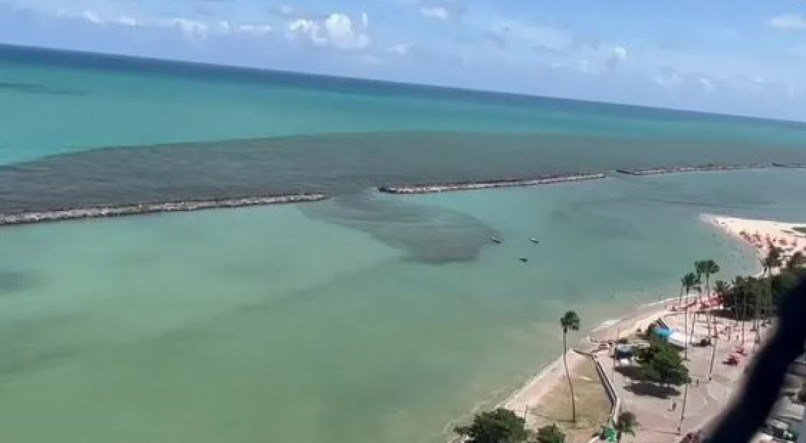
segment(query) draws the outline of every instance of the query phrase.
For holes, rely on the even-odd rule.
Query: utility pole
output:
[[[620,327],[617,327],[617,332],[613,347],[613,366],[611,372],[611,378],[615,380],[615,370],[617,362],[617,349],[620,336]]]
[[[715,361],[715,357],[718,343],[718,331],[717,334],[712,345],[713,346],[712,353],[709,370],[708,381],[710,382],[712,378],[712,374],[714,366]]]
[[[680,421],[677,430],[678,434],[681,434],[682,430],[683,423],[685,418],[685,411],[686,407],[688,390],[689,385],[688,382],[685,386],[684,391],[683,403],[682,405]]]
[[[688,307],[684,308],[684,329],[683,333],[684,343],[684,360],[688,360],[688,352],[687,354],[688,348]]]

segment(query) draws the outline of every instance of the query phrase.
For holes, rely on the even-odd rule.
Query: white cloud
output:
[[[604,64],[606,68],[610,69],[614,68],[625,61],[628,57],[628,53],[627,49],[623,46],[616,45],[611,47],[601,49],[600,52],[603,51],[604,57]]]
[[[517,43],[521,43],[536,49],[552,51],[562,51],[570,49],[574,43],[573,35],[567,30],[551,26],[527,23],[516,20],[497,20],[492,27],[491,34],[495,35],[504,40],[511,40]]]
[[[700,77],[698,80],[704,92],[710,93],[716,91],[716,86],[715,86],[713,81],[710,79],[706,77]]]
[[[398,43],[387,48],[388,52],[401,56],[406,56],[410,54],[411,48],[414,46],[410,43]]]
[[[179,17],[175,17],[167,21],[167,25],[170,27],[174,27],[180,30],[183,34],[189,38],[206,38],[209,28],[206,24],[198,21]]]
[[[438,20],[447,21],[450,19],[450,14],[445,7],[431,7],[423,6],[419,8],[420,12],[424,17],[438,19]]]
[[[128,27],[134,27],[139,25],[139,22],[131,16],[122,15],[112,19],[107,19],[103,18],[96,12],[92,10],[86,10],[77,16],[89,24],[101,26],[110,25],[116,25]],[[76,18],[76,16],[63,11],[58,14],[64,17]]]
[[[333,13],[323,20],[305,19],[295,20],[288,25],[289,37],[293,39],[304,39],[314,46],[323,47],[332,47],[344,50],[353,50],[364,49],[370,45],[370,39],[366,32],[369,21],[367,14],[362,14],[360,22],[354,23],[350,17],[342,13]]]
[[[681,75],[677,71],[672,68],[668,67],[663,67],[652,77],[652,81],[658,85],[662,87],[671,87],[682,83],[683,79]]]
[[[769,21],[769,25],[775,28],[785,30],[806,30],[806,17],[796,14],[783,14],[771,18]]]
[[[466,11],[466,6],[458,0],[424,0],[420,2],[418,9],[419,13],[424,17],[445,22],[460,19]]]
[[[85,11],[81,13],[81,17],[85,20],[90,23],[99,25],[104,23],[100,18],[97,13],[91,10],[85,10]]]
[[[116,23],[123,26],[134,27],[139,26],[140,24],[135,18],[128,16],[123,15],[125,16],[120,16],[116,21]]]
[[[244,24],[235,27],[235,33],[253,35],[251,36],[260,37],[265,36],[269,34],[273,31],[272,27],[268,25],[262,25]]]
[[[612,59],[619,61],[619,62],[625,60],[627,57],[627,49],[622,46],[616,46],[612,49],[612,53],[611,55]]]

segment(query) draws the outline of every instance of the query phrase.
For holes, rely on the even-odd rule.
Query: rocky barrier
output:
[[[784,168],[806,168],[806,163],[773,163],[771,164],[775,167]]]
[[[765,166],[757,164],[743,165],[718,165],[708,164],[710,165],[654,168],[617,169],[616,172],[623,174],[637,176],[654,175],[676,173],[701,172],[708,172],[731,171],[741,170],[760,169]]]
[[[289,194],[287,195],[255,196],[236,198],[188,200],[184,201],[156,202],[147,202],[132,204],[65,209],[60,209],[45,211],[36,211],[5,213],[0,213],[0,226],[60,221],[77,219],[127,216],[166,212],[195,211],[220,208],[232,208],[263,205],[285,204],[320,201],[329,198],[323,194]]]
[[[512,187],[531,186],[575,182],[606,178],[605,175],[600,173],[594,174],[581,174],[569,174],[548,176],[530,179],[506,179],[490,181],[459,182],[451,183],[390,186],[383,186],[378,188],[379,192],[395,194],[418,194],[486,189]]]

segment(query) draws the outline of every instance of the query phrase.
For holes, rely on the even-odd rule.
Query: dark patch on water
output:
[[[0,270],[0,294],[11,294],[32,288],[38,284],[38,279],[36,273],[29,271],[14,271]]]
[[[364,134],[342,134],[108,148],[48,157],[30,162],[0,167],[0,212],[27,211],[155,201],[219,198],[271,193],[318,192],[334,195],[353,195],[381,185],[487,180],[530,177],[583,170],[595,172],[622,167],[643,167],[679,164],[762,162],[771,158],[787,161],[806,160],[806,150],[731,144],[727,147],[705,142],[658,142],[649,147],[647,141],[610,138],[553,136],[520,134],[436,133],[368,133]]]
[[[368,233],[377,240],[402,251],[405,259],[433,264],[470,261],[475,260],[483,246],[489,243],[489,238],[497,234],[495,230],[476,218],[466,213],[401,200],[394,197],[361,195],[340,198],[327,205],[307,205],[301,208],[305,213],[313,218],[322,219]]]
[[[308,214],[370,233],[374,238],[404,251],[408,259],[435,263],[472,260],[491,233],[490,228],[468,215],[410,203],[405,197],[384,199],[368,198],[377,186],[443,182],[480,181],[513,178],[527,178],[578,171],[599,172],[623,167],[632,168],[710,163],[739,164],[771,161],[806,162],[806,149],[708,141],[652,141],[620,138],[453,132],[378,132],[374,133],[341,134],[107,148],[47,157],[34,161],[0,167],[0,213],[47,210],[156,201],[187,200],[304,192],[332,194],[337,200],[333,205],[309,205]]]
[[[0,82],[0,90],[10,90],[14,92],[31,94],[52,95],[79,96],[85,95],[85,93],[71,90],[56,88],[36,83],[4,82]]]
[[[4,381],[16,375],[28,375],[33,372],[41,371],[58,364],[59,362],[76,354],[76,350],[64,345],[58,338],[65,328],[75,324],[80,321],[77,316],[60,315],[32,318],[6,318],[0,325],[0,347],[3,351],[3,357],[0,361],[0,381]]]

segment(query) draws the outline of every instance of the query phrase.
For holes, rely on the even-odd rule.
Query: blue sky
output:
[[[165,58],[542,95],[790,119],[806,121],[806,0],[289,0],[285,3],[268,0],[0,0],[0,42]]]

